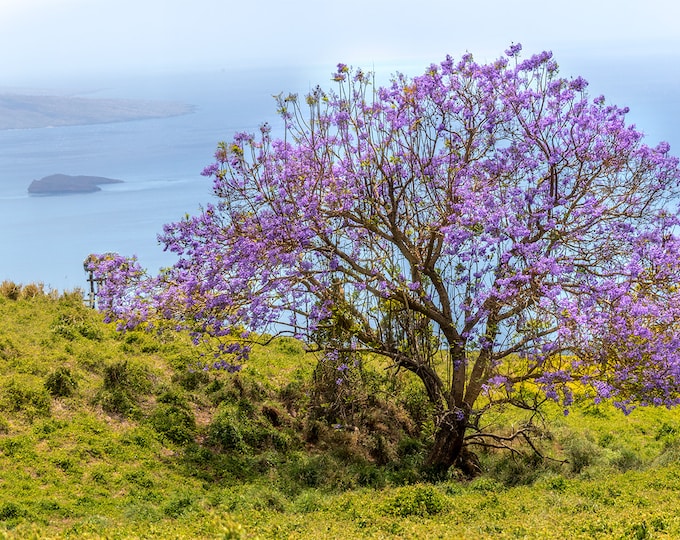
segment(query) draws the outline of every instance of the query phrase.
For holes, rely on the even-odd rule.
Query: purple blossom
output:
[[[518,43],[519,44],[512,44],[505,52],[505,54],[509,57],[513,57],[518,56],[522,49],[522,45]]]
[[[511,45],[503,59],[478,65],[471,54],[427,67],[419,78],[396,74],[388,85],[374,89],[372,78],[343,64],[337,65],[335,91],[313,91],[308,105],[291,95],[276,98],[286,135],[278,139],[264,126],[258,134],[237,133],[231,142],[218,145],[214,163],[203,171],[212,180],[216,203],[164,227],[158,241],[177,258],[175,264],[152,277],[132,259],[112,254],[97,255],[90,266],[99,282],[99,308],[122,328],[185,329],[201,344],[216,348],[218,369],[236,369],[248,355],[247,343],[270,331],[290,333],[322,351],[322,359],[343,375],[348,372],[349,356],[369,351],[412,373],[462,422],[479,409],[474,403],[484,390],[487,400],[521,390],[529,379],[542,394],[568,409],[573,402],[572,388],[582,384],[593,400],[614,400],[624,412],[640,404],[675,406],[680,400],[680,247],[678,210],[680,169],[666,142],[650,148],[637,128],[626,123],[627,109],[608,104],[603,97],[589,98],[584,78],[560,79],[551,53],[544,52],[520,61],[521,46]]]
[[[588,84],[586,80],[581,77],[578,77],[570,81],[569,87],[573,90],[580,92],[584,91]]]
[[[206,167],[205,167],[201,173],[202,176],[211,177],[218,173],[219,168],[219,164],[215,163],[214,163],[210,165]]]

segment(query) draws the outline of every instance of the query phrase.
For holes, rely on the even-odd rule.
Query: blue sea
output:
[[[90,254],[109,251],[138,256],[142,265],[154,271],[175,261],[157,243],[156,235],[165,223],[176,221],[211,200],[210,180],[199,175],[205,166],[210,165],[217,142],[230,139],[236,131],[254,131],[264,121],[280,127],[272,95],[289,91],[305,93],[318,83],[328,88],[332,66],[307,69],[243,70],[142,77],[51,81],[50,85],[62,94],[108,98],[116,97],[177,101],[193,105],[196,112],[179,117],[95,125],[0,131],[0,279],[24,283],[39,282],[52,289],[69,290],[87,285],[82,261]],[[626,65],[585,65],[579,72],[591,81],[591,95],[602,93],[618,105],[631,107],[630,121],[647,131],[650,145],[664,139],[670,142],[675,154],[680,156],[680,75],[649,67],[650,72],[628,80]],[[123,180],[122,184],[106,185],[97,193],[57,196],[28,196],[27,188],[31,181],[54,173],[101,176]],[[421,71],[420,67],[409,72],[415,74]]]
[[[276,75],[247,71],[157,77],[144,79],[69,82],[70,88],[58,92],[91,97],[153,99],[186,103],[195,106],[195,113],[175,117],[95,125],[0,131],[0,279],[22,283],[39,282],[52,289],[69,290],[86,285],[83,263],[88,254],[110,251],[128,255],[137,255],[142,265],[153,270],[172,263],[174,259],[158,245],[156,238],[164,223],[176,221],[211,200],[210,180],[201,176],[202,169],[211,163],[217,143],[231,138],[235,131],[255,131],[264,120],[277,125],[276,108],[272,95],[300,85],[294,74],[283,72]],[[123,180],[122,184],[104,185],[101,192],[56,196],[28,196],[27,188],[31,181],[54,173],[101,176]]]

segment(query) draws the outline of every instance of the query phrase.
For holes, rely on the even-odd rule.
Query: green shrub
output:
[[[548,489],[560,493],[565,492],[568,486],[568,484],[564,477],[560,475],[550,477],[546,479],[545,484]]]
[[[207,443],[211,446],[215,447],[221,450],[234,450],[239,451],[244,449],[244,443],[243,436],[241,432],[239,419],[234,412],[226,408],[220,407],[217,413],[208,427],[207,436]]]
[[[77,382],[68,368],[63,366],[58,368],[47,377],[44,384],[49,393],[54,397],[69,397],[74,394],[78,386]]]
[[[486,477],[482,476],[474,479],[470,484],[470,490],[485,493],[497,493],[501,492],[505,490],[505,486],[500,482],[494,478]]]
[[[107,412],[133,418],[139,417],[141,413],[138,401],[138,395],[151,390],[148,370],[141,366],[129,363],[127,360],[115,362],[104,367],[103,384],[95,400]]]
[[[142,488],[146,489],[150,489],[154,487],[154,482],[148,475],[145,471],[141,470],[136,470],[127,472],[123,475],[126,480],[131,483]]]
[[[595,464],[601,453],[601,448],[594,443],[588,435],[581,436],[575,434],[565,443],[565,449],[568,461],[570,465],[571,471],[578,474],[588,467]]]
[[[356,482],[358,486],[379,489],[385,487],[386,483],[385,471],[382,468],[370,463],[363,464],[354,466],[354,472],[356,476]]]
[[[284,475],[293,482],[294,487],[307,488],[318,488],[328,482],[329,472],[334,468],[330,458],[324,455],[314,455],[310,456],[302,455],[289,460],[283,470]]]
[[[172,379],[171,379],[173,383],[178,385],[187,390],[192,391],[208,383],[210,379],[208,373],[202,370],[193,370],[185,369],[173,374]]]
[[[179,444],[183,444],[191,441],[195,438],[196,424],[194,416],[188,409],[180,405],[174,404],[160,403],[155,409],[151,415],[149,420],[154,429],[171,441]]]
[[[403,390],[403,394],[399,399],[400,404],[406,411],[413,421],[416,426],[418,431],[432,418],[432,406],[424,390],[420,386],[412,385]]]
[[[103,383],[104,389],[111,390],[118,388],[128,388],[130,385],[129,375],[126,361],[122,362],[118,362],[104,366]]]
[[[294,503],[295,512],[306,513],[318,512],[322,507],[322,498],[318,492],[314,490],[306,490],[297,497]]]
[[[84,307],[73,308],[59,314],[53,322],[51,326],[52,333],[57,336],[62,337],[70,341],[74,340],[80,336],[93,341],[101,341],[103,338],[103,332],[100,326],[89,320],[89,312],[85,311]]]
[[[141,414],[139,406],[136,400],[127,392],[121,389],[117,389],[109,391],[104,391],[99,394],[97,401],[105,412],[112,414],[117,414],[131,418],[138,418]]]
[[[157,402],[168,405],[176,405],[176,406],[188,409],[189,408],[187,398],[183,392],[179,389],[170,387],[171,388],[164,387],[160,392],[157,398]]]
[[[121,443],[128,445],[134,445],[141,449],[151,450],[158,446],[158,434],[151,428],[147,426],[138,426],[140,427],[135,427],[127,431],[121,438]]]
[[[184,495],[179,495],[170,500],[164,507],[163,511],[168,517],[177,518],[181,516],[191,508],[194,502],[190,496]]]
[[[396,493],[388,498],[386,502],[381,506],[381,511],[385,514],[399,517],[418,516],[422,517],[436,515],[442,512],[445,506],[445,497],[437,491],[435,487],[430,485],[416,485],[414,486],[406,486],[398,489]]]
[[[22,379],[20,382],[15,379],[11,379],[4,387],[4,407],[11,412],[20,412],[26,415],[30,419],[40,416],[48,416],[50,412],[51,399],[46,389],[29,379]]]
[[[622,448],[617,451],[615,455],[611,461],[614,466],[621,471],[625,472],[625,471],[638,469],[642,465],[642,461],[636,452],[627,448]]]
[[[26,513],[22,507],[11,501],[0,503],[0,521],[6,521],[18,518],[24,516]]]
[[[6,337],[0,337],[0,360],[11,360],[16,359],[19,355],[19,351],[11,339]]]
[[[673,424],[667,422],[663,422],[657,431],[655,436],[655,440],[661,440],[665,442],[675,440],[678,435],[680,430]]]
[[[680,440],[676,439],[664,442],[663,451],[655,458],[653,462],[655,466],[662,466],[675,463],[680,462]]]
[[[650,529],[645,521],[635,524],[629,527],[627,531],[626,538],[630,538],[632,540],[644,540],[652,538],[652,533]]]
[[[530,485],[546,473],[554,474],[559,471],[559,466],[541,458],[539,455],[529,450],[530,453],[517,455],[506,452],[494,453],[491,462],[488,467],[489,474],[494,479],[500,482],[505,486]]]

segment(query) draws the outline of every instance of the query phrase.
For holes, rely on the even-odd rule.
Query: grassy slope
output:
[[[11,300],[0,294],[0,538],[29,538],[649,538],[680,537],[680,417],[676,411],[640,410],[626,417],[607,406],[577,406],[568,417],[553,410],[541,444],[552,455],[570,460],[568,464],[538,463],[502,454],[482,455],[486,474],[468,483],[454,479],[434,485],[422,483],[402,452],[383,467],[357,457],[355,434],[332,434],[312,445],[305,438],[304,407],[312,365],[294,341],[281,341],[257,353],[241,375],[191,373],[198,353],[182,335],[162,340],[137,332],[120,335],[72,295],[56,299],[43,295]]]

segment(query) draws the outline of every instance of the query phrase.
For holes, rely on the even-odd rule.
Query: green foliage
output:
[[[22,508],[22,507],[12,502],[6,502],[1,504],[0,505],[0,521],[6,521],[21,517],[27,513]]]
[[[183,444],[194,440],[196,433],[196,423],[194,415],[185,400],[179,394],[171,392],[166,392],[158,397],[158,404],[149,417],[149,421],[155,430],[162,434],[174,443]]]
[[[420,387],[410,388],[410,391],[404,392],[402,400],[402,405],[413,420],[419,431],[421,431],[426,424],[431,421],[432,415],[432,405],[429,401],[424,391]]]
[[[222,451],[240,451],[244,450],[245,444],[243,436],[241,432],[241,422],[238,413],[234,411],[232,407],[220,407],[217,412],[210,425],[207,432],[207,443]]]
[[[440,514],[445,509],[445,499],[434,486],[428,485],[415,485],[413,486],[406,486],[398,489],[395,494],[388,498],[381,508],[383,513],[400,517],[418,516],[422,517]]]
[[[296,489],[316,488],[321,487],[325,484],[334,464],[332,458],[326,455],[314,455],[310,456],[298,455],[295,458],[290,460],[285,472],[287,477],[291,479],[295,484]]]
[[[496,493],[504,491],[506,488],[502,483],[491,477],[480,477],[475,479],[471,482],[469,487],[473,491],[484,493]]]
[[[70,310],[66,312],[59,313],[53,322],[51,328],[53,334],[68,340],[74,340],[79,337],[95,341],[100,341],[104,338],[102,330],[94,321],[90,320],[90,313],[83,308],[78,310]]]
[[[31,420],[37,417],[50,415],[51,400],[50,396],[44,387],[33,377],[16,377],[7,380],[2,386],[2,403],[3,409],[12,412],[20,412]]]
[[[6,337],[0,337],[0,360],[11,360],[16,359],[19,355],[19,351],[13,342],[13,341]]]
[[[104,366],[103,381],[102,386],[96,397],[95,401],[100,404],[106,412],[117,414],[132,418],[138,418],[142,415],[139,403],[139,395],[151,391],[150,374],[148,368],[140,364],[121,360]]]
[[[619,470],[623,472],[640,468],[642,464],[642,461],[638,454],[633,450],[629,448],[621,448],[620,450],[616,451],[611,460],[612,465],[616,467]]]
[[[76,380],[68,367],[60,366],[56,370],[49,374],[45,381],[45,387],[53,397],[69,397],[73,395],[77,389],[78,385]]]
[[[559,473],[561,469],[561,465],[541,458],[535,454],[529,453],[518,455],[500,452],[494,456],[494,459],[488,460],[488,474],[494,479],[498,481],[505,486],[531,485],[542,477],[554,473]]]
[[[335,426],[310,414],[314,364],[296,341],[273,342],[270,353],[261,349],[238,375],[190,370],[196,365],[189,339],[117,334],[94,313],[82,308],[78,294],[0,300],[0,404],[0,538],[330,538],[654,538],[680,538],[680,412],[642,408],[624,417],[606,403],[595,408],[577,405],[566,418],[557,407],[543,411],[551,429],[535,442],[548,459],[537,458],[526,445],[512,444],[517,453],[478,450],[485,473],[469,482],[453,478],[438,484],[425,484],[419,468],[428,446],[428,425],[421,408],[422,397],[406,378],[383,376],[382,366],[368,366],[352,391],[362,406],[354,408],[351,425]],[[77,332],[72,340],[52,333],[53,323],[64,313],[74,313],[98,328],[99,342]],[[508,411],[498,425],[521,425],[525,418]]]
[[[572,472],[579,473],[594,464],[602,453],[602,449],[587,435],[583,435],[573,434],[571,438],[565,443],[565,448]]]
[[[182,369],[172,375],[172,382],[179,385],[186,390],[191,391],[195,390],[208,383],[210,379],[208,374],[202,370],[196,370]]]
[[[667,442],[671,442],[677,439],[680,434],[680,427],[674,424],[671,424],[667,422],[663,422],[661,426],[657,430],[655,437],[656,440],[662,440]]]
[[[168,516],[174,518],[178,518],[190,510],[194,502],[190,496],[184,495],[179,495],[167,502],[162,511]]]

